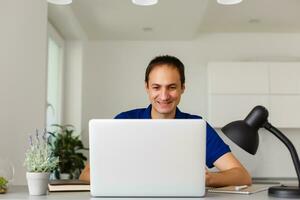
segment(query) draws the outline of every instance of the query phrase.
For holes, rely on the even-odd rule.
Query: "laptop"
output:
[[[205,177],[206,133],[206,124],[204,120],[196,119],[157,120],[141,119],[92,119],[89,123],[90,163],[90,171],[91,195],[97,197],[201,197],[205,196]]]

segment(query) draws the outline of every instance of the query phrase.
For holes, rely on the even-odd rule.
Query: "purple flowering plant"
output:
[[[46,130],[44,130],[41,134],[37,129],[35,135],[30,135],[29,137],[29,141],[30,145],[25,155],[25,160],[24,164],[26,167],[28,172],[50,172],[54,170],[58,165],[59,161],[59,158],[54,156],[53,152],[52,152],[49,144],[48,143],[49,137]]]

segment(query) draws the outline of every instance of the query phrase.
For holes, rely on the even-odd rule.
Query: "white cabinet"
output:
[[[208,121],[215,127],[222,127],[231,121],[244,119],[253,107],[257,105],[264,105],[269,111],[269,121],[275,126],[281,128],[300,128],[300,63],[291,62],[287,63],[255,62],[217,62],[208,64]]]
[[[270,95],[270,106],[269,111],[271,115],[270,121],[274,126],[284,128],[299,128],[300,126],[300,95]]]
[[[233,121],[238,120],[244,119],[249,112],[254,106],[259,105],[263,105],[267,107],[268,101],[268,96],[266,95],[230,95],[232,94],[226,95],[219,95],[213,94],[215,95],[211,95],[211,100],[209,100],[209,120],[208,120],[212,126],[217,127],[222,127],[228,123]]]
[[[209,74],[208,73],[209,87],[209,93],[214,94],[264,94],[268,93],[269,88],[268,87],[268,79],[265,78],[268,77],[268,66],[264,63],[258,63],[254,65],[251,63],[245,63],[237,62],[235,63],[210,63],[208,68]]]
[[[270,71],[270,94],[300,94],[300,63],[295,63],[291,62],[289,63],[269,63]]]

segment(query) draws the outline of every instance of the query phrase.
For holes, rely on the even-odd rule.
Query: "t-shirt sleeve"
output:
[[[224,143],[224,142],[220,137],[216,131],[207,123],[206,122],[207,126],[206,129],[207,133],[206,144],[206,165],[210,168],[214,167],[213,163],[219,158],[223,155],[231,151],[228,145]]]
[[[128,114],[127,116],[126,112],[121,112],[123,113],[120,113],[113,118],[115,119],[128,119]]]

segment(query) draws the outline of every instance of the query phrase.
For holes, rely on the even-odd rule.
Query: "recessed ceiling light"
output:
[[[242,0],[217,0],[218,3],[224,5],[232,5],[237,4],[242,2]]]
[[[72,0],[47,0],[48,2],[49,3],[50,3],[58,5],[67,5],[72,3]]]
[[[153,28],[151,27],[144,27],[141,29],[145,32],[149,32],[153,31]]]
[[[158,3],[158,0],[132,0],[132,3],[137,5],[144,6],[149,6],[154,5]]]
[[[252,18],[254,19],[250,19],[248,22],[248,23],[253,24],[257,24],[261,22],[261,20],[260,19]]]

